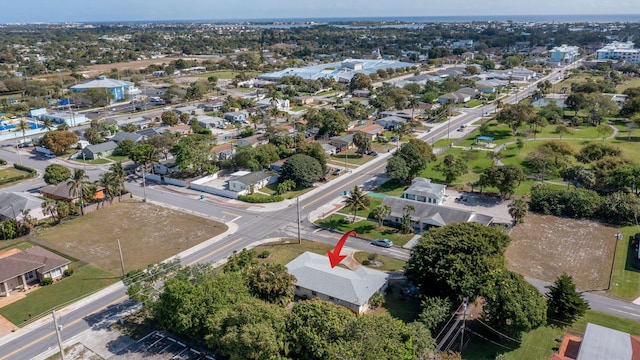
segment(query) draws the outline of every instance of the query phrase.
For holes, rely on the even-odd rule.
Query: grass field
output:
[[[632,267],[632,257],[635,256],[635,251],[631,243],[631,237],[635,235],[638,231],[638,226],[630,226],[619,229],[623,236],[621,240],[616,242],[615,261],[612,278],[612,283],[608,294],[627,300],[634,300],[640,296],[640,270]]]
[[[25,176],[29,175],[27,172],[15,169],[14,167],[7,167],[0,170],[0,186],[7,185],[12,183],[21,179]]]
[[[19,325],[26,321],[43,313],[47,315],[49,311],[53,308],[77,299],[101,289],[119,280],[119,277],[115,276],[109,272],[90,265],[78,267],[71,276],[58,281],[51,285],[42,287],[27,294],[26,298],[0,308],[0,314],[16,325]]]
[[[535,360],[548,359],[549,357],[559,345],[557,339],[561,339],[565,332],[569,332],[573,334],[583,334],[586,328],[586,323],[592,323],[636,335],[640,335],[640,322],[621,318],[589,310],[583,317],[579,319],[571,326],[566,328],[562,328],[550,325],[544,326],[523,335],[520,345],[514,342],[502,344],[508,348],[492,344],[476,336],[473,336],[469,348],[464,354],[463,359],[480,360],[494,360],[498,354],[504,354],[505,360]]]
[[[317,221],[316,224],[323,227],[343,232],[354,230],[359,237],[372,240],[379,238],[386,238],[394,242],[394,245],[401,246],[407,243],[415,234],[400,234],[397,229],[385,226],[379,229],[379,225],[376,221],[363,220],[352,223],[344,216],[337,214],[333,214],[328,217]]]
[[[376,260],[382,262],[382,266],[377,266],[363,265],[373,269],[384,271],[402,271],[406,262],[399,260],[376,254]],[[367,260],[372,253],[359,251],[354,254],[355,260],[362,264],[366,260]]]
[[[62,253],[67,254],[115,274],[121,273],[117,241],[121,243],[126,271],[145,268],[149,265],[166,259],[186,249],[226,231],[226,225],[189,214],[147,203],[130,202],[115,204],[41,232],[34,236],[44,241],[47,246]]]

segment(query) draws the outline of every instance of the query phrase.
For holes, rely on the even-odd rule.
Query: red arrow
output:
[[[342,236],[336,245],[333,251],[329,250],[328,249],[327,253],[330,263],[332,269],[339,264],[347,256],[343,255],[339,255],[345,243],[350,235],[357,236],[356,232],[352,230],[353,231],[349,231]]]

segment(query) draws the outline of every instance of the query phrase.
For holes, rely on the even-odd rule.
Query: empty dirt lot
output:
[[[125,202],[105,207],[97,211],[45,230],[33,237],[46,241],[44,245],[111,272],[119,275],[121,271],[117,241],[120,240],[126,271],[145,268],[149,265],[163,260],[226,231],[226,225],[200,217],[148,203],[136,202]]]
[[[551,282],[562,272],[566,272],[573,277],[578,288],[582,290],[590,290],[603,289],[607,287],[613,259],[616,229],[597,222],[585,220],[578,220],[533,214],[528,214],[525,219],[525,223],[517,226],[510,233],[512,242],[506,253],[510,269],[526,276]]]

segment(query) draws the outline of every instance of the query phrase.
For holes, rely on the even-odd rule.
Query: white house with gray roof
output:
[[[367,268],[363,266],[355,270],[350,270],[340,267],[331,268],[329,260],[326,256],[305,252],[286,265],[288,272],[296,277],[296,288],[295,293],[298,297],[307,298],[317,298],[344,306],[357,314],[361,314],[369,308],[369,300],[376,292],[385,292],[388,282],[388,274],[380,271]]]
[[[419,202],[402,198],[388,196],[384,198],[381,204],[390,206],[392,213],[383,220],[397,226],[401,225],[401,219],[405,212],[405,207],[410,205],[416,210],[410,213],[411,221],[411,225],[419,231],[423,231],[433,226],[440,227],[456,222],[475,222],[485,225],[489,225],[493,222],[494,218],[490,216],[476,213],[477,212],[453,208],[440,205]]]
[[[260,171],[256,171],[245,175],[230,179],[228,183],[229,190],[233,191],[241,195],[246,195],[252,191],[258,190],[269,184],[274,176],[268,173]]]
[[[88,146],[82,150],[83,157],[87,160],[94,160],[100,158],[107,157],[113,154],[113,152],[117,149],[118,145],[113,141],[109,141],[102,143]]]
[[[412,180],[412,185],[403,192],[402,198],[421,202],[425,202],[440,205],[443,203],[445,195],[446,185],[432,183],[430,179],[429,179],[419,177]]]

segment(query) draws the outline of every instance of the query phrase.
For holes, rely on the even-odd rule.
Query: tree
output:
[[[360,132],[356,132],[353,136],[353,142],[354,144],[357,148],[357,153],[361,154],[361,156],[362,156],[371,149],[371,141],[364,133]]]
[[[316,299],[311,300],[301,301],[296,302],[292,309],[291,314],[287,323],[287,331],[291,337],[291,357],[301,359],[321,360],[329,358],[329,353],[334,345],[345,340],[346,332],[351,322],[355,321],[355,315],[344,307]]]
[[[370,197],[362,192],[359,186],[354,186],[350,192],[343,200],[345,207],[350,208],[353,214],[352,223],[355,222],[357,211],[361,209],[367,209],[370,203]]]
[[[535,108],[530,103],[526,102],[526,103],[511,104],[507,105],[500,111],[496,117],[496,120],[500,123],[504,123],[511,127],[514,135],[517,133],[517,129],[524,123],[529,123],[535,115]]]
[[[520,167],[515,165],[495,166],[487,168],[480,177],[479,184],[481,186],[495,186],[499,190],[502,197],[507,197],[513,194],[515,190],[526,177],[524,173]]]
[[[386,173],[389,177],[396,180],[405,181],[409,176],[409,168],[403,158],[397,156],[393,156],[387,161]]]
[[[119,194],[119,187],[116,181],[114,174],[110,172],[106,172],[101,174],[97,184],[104,188],[105,199],[111,201],[115,196]]]
[[[78,143],[78,138],[76,134],[72,132],[68,131],[60,130],[50,131],[44,134],[42,138],[41,142],[44,147],[48,149],[56,155],[60,155],[67,151],[71,146]]]
[[[286,305],[292,301],[294,296],[296,277],[288,273],[287,269],[283,264],[265,263],[249,268],[246,273],[247,281],[250,290],[256,297],[273,304],[282,305]]]
[[[403,208],[403,214],[401,218],[401,233],[406,234],[412,233],[414,231],[411,220],[411,214],[415,213],[416,208],[412,205],[405,205]]]
[[[113,181],[116,187],[119,196],[124,192],[125,188],[124,184],[127,176],[123,166],[121,162],[118,162],[111,165],[109,169],[110,173],[113,174]]]
[[[519,337],[523,332],[527,332],[537,328],[545,322],[547,310],[547,306],[544,296],[534,287],[526,281],[522,275],[506,270],[502,270],[497,273],[494,280],[490,284],[484,291],[483,296],[486,301],[483,310],[487,321],[502,332],[515,337]]]
[[[296,186],[295,182],[289,179],[286,180],[278,184],[276,192],[276,195],[281,195],[295,188]]]
[[[450,155],[446,155],[442,162],[437,165],[434,169],[441,172],[445,177],[445,182],[450,185],[455,179],[462,175],[466,173],[468,169],[466,164],[462,159],[457,158],[453,155],[449,154]]]
[[[528,213],[529,207],[527,202],[521,199],[515,199],[512,203],[508,205],[508,210],[509,214],[513,219],[513,223],[514,225],[522,222],[527,213]]]
[[[212,145],[214,144],[214,140],[208,135],[190,135],[192,136],[183,137],[179,139],[175,146],[171,148],[170,152],[175,156],[177,165],[181,171],[185,171],[190,168],[195,170],[198,175],[202,175],[205,171],[210,174],[217,172],[217,167],[213,164],[211,159],[212,155],[210,150]]]
[[[423,235],[416,246],[412,249],[410,257],[405,266],[405,274],[408,279],[420,288],[425,295],[432,296],[445,296],[457,302],[465,296],[472,297],[481,294],[496,272],[505,268],[505,261],[504,252],[511,239],[498,229],[489,227],[476,223],[453,223],[443,227],[432,229]]]
[[[373,209],[371,213],[373,218],[374,218],[378,221],[380,229],[382,227],[384,219],[391,214],[391,207],[388,205],[379,205]]]
[[[453,304],[448,298],[432,297],[426,297],[421,302],[421,311],[419,315],[418,320],[422,323],[432,332],[436,332],[439,328],[442,325],[450,318],[453,308]]]
[[[589,308],[589,304],[584,298],[582,294],[578,292],[571,276],[563,272],[551,285],[545,287],[550,290],[545,295],[548,300],[548,310],[551,317],[560,321],[572,323],[576,320],[584,315]]]
[[[71,171],[67,167],[57,164],[52,164],[45,167],[45,172],[43,176],[45,183],[50,184],[58,184],[70,178],[71,176]]]
[[[81,214],[84,215],[83,209],[84,205],[84,197],[88,190],[88,186],[87,181],[90,177],[81,169],[74,169],[71,178],[66,182],[69,187],[69,196],[73,198],[79,198]]]
[[[117,151],[118,155],[124,156],[128,156],[129,155],[131,151],[136,145],[134,141],[130,139],[122,139],[118,144]]]
[[[322,168],[318,160],[308,155],[302,154],[295,154],[285,161],[281,169],[281,181],[284,181],[288,179],[294,181],[298,186],[307,187],[312,186],[314,182],[318,181],[323,176]]]
[[[149,144],[139,144],[131,149],[129,153],[129,158],[133,161],[142,166],[146,170],[144,171],[149,171],[151,165],[159,160],[160,156],[155,147]]]
[[[612,134],[613,134],[613,130],[610,126],[605,124],[602,124],[597,126],[596,130],[600,137],[601,136],[602,137],[602,141],[603,141],[609,136]]]
[[[170,111],[165,111],[161,114],[161,118],[164,124],[168,126],[174,126],[178,124],[179,120],[180,120],[178,115],[173,111],[169,110]]]
[[[563,125],[557,125],[555,129],[555,133],[559,135],[560,139],[562,139],[563,135],[566,135],[571,134],[571,131],[567,126]]]
[[[585,94],[583,93],[577,93],[573,92],[575,93],[570,94],[565,101],[565,106],[569,109],[575,112],[577,116],[578,111],[582,110],[587,105],[586,102]]]
[[[351,92],[355,91],[356,90],[367,89],[371,89],[372,85],[371,82],[371,78],[367,75],[363,73],[356,73],[351,79],[349,84],[349,88]]]
[[[591,142],[582,148],[581,148],[577,155],[575,156],[577,160],[585,164],[600,160],[605,157],[620,157],[622,154],[622,150],[618,147],[614,145],[606,143]]]
[[[322,169],[323,175],[326,171],[327,167],[326,162],[327,164],[327,155],[321,144],[318,142],[314,142],[308,143],[304,142],[300,142],[297,146],[298,152],[308,155],[316,159],[320,164]]]
[[[91,128],[87,128],[84,132],[84,137],[90,144],[94,145],[103,142],[103,138],[101,133],[100,132],[97,127],[89,127]]]

